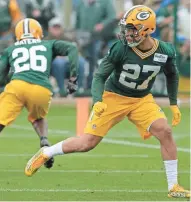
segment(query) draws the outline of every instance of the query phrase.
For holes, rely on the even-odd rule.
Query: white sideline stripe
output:
[[[122,145],[128,145],[137,147],[148,148],[156,149],[160,149],[160,146],[158,145],[148,144],[135,142],[131,142],[126,140],[120,141],[122,140],[117,140],[105,138],[104,140],[103,138],[103,142],[106,143],[108,143]],[[191,149],[187,148],[177,147],[178,151],[187,152],[185,153],[190,153],[191,151]]]
[[[142,173],[146,174],[147,172],[147,174],[160,173],[165,173],[165,171],[163,170],[41,170],[37,172],[44,173],[108,173],[106,174],[111,173],[128,173],[133,174]],[[0,172],[13,173],[22,173],[25,171],[21,170],[13,169],[9,170],[5,169],[0,169]],[[186,170],[180,170],[179,173],[186,174],[190,173],[190,171]]]
[[[73,154],[72,157],[89,158],[146,158],[150,157],[148,155],[140,154],[131,154],[133,155],[129,154],[124,155],[122,154],[123,155],[112,154],[108,155],[98,154]],[[4,153],[0,153],[0,157],[30,157],[34,155],[35,154],[16,154]]]
[[[142,193],[142,192],[146,193],[150,193],[155,192],[162,193],[166,192],[167,194],[167,190],[136,190],[120,189],[28,189],[24,188],[18,189],[8,189],[0,188],[0,192],[120,192],[137,193]]]

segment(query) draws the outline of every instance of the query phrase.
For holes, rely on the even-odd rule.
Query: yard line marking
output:
[[[27,130],[29,131],[26,133],[21,132],[23,133],[16,132],[18,133],[16,134],[10,134],[10,133],[9,131],[6,135],[6,131],[5,133],[0,135],[0,138],[17,138],[32,139],[36,139],[37,135],[36,137],[35,131],[31,130]],[[75,135],[73,131],[67,133],[63,133],[63,135],[60,131],[59,133],[53,132],[51,134],[49,129],[49,135],[47,136],[52,137],[59,137],[63,138],[70,137]],[[119,136],[114,134],[110,134],[109,137],[116,138],[123,138],[136,139],[140,139],[140,136],[138,135],[134,136],[136,135],[129,135],[131,136],[123,135],[119,135]]]
[[[10,138],[14,139],[17,138],[15,139],[19,138],[26,139],[37,139],[38,135],[37,137],[37,134],[30,132],[28,132],[24,134],[23,133],[15,134],[14,135],[4,134],[0,135],[0,138],[5,139],[3,138],[8,139],[12,139]],[[60,137],[64,139],[64,138],[71,137],[70,135],[66,134],[50,134],[49,132],[49,137]]]
[[[136,134],[119,134],[115,132],[116,133],[111,133],[108,135],[109,137],[124,138],[135,138],[140,139],[140,135],[138,133]],[[48,132],[50,133],[54,133],[54,137],[56,135],[60,136],[67,135],[75,135],[72,133],[74,133],[73,131],[65,130],[59,130],[53,129],[49,129]],[[13,125],[9,126],[10,128],[19,129],[30,131],[34,131],[35,130],[31,127],[21,126],[23,125],[11,124]],[[176,139],[180,139],[185,138],[191,136],[188,134],[173,134],[173,137]],[[24,138],[26,136],[25,134]]]
[[[36,137],[35,131],[34,133],[31,129],[31,131],[24,134],[25,133],[13,134],[15,135],[4,134],[0,135],[0,138],[12,139],[17,138],[32,139],[36,139],[37,135]],[[119,138],[134,139],[140,139],[139,135],[129,135],[131,136],[123,135],[119,135],[119,136],[114,134],[110,134],[109,136],[110,138],[114,138],[121,139]],[[68,133],[70,132],[66,133],[63,133],[63,135],[60,131],[58,135],[58,133],[52,133],[54,132],[50,133],[49,132],[49,136],[50,138],[55,137],[59,137],[64,138],[71,137],[71,134],[74,134],[74,132]],[[174,136],[174,139],[176,140],[185,139],[183,138],[187,138],[189,137],[188,135],[182,136],[180,134],[178,138],[178,136]]]
[[[94,158],[147,158],[150,156],[143,154],[123,154],[125,155],[121,154],[110,154],[106,155],[102,154],[73,154],[72,157],[89,158],[87,157]],[[4,153],[0,153],[0,157],[30,157],[34,155],[35,154],[18,154]],[[71,159],[71,156],[70,157]]]
[[[163,170],[41,170],[37,172],[44,173],[100,173],[101,174],[108,173],[106,174],[111,173],[128,173],[133,174],[142,173],[146,174],[147,172],[147,174],[160,173],[165,173],[165,171]],[[11,169],[10,170],[4,169],[0,169],[0,172],[15,173],[21,173],[25,172],[23,170]],[[188,170],[182,170],[180,171],[179,172],[179,173],[186,174],[190,173],[190,171]]]
[[[102,140],[105,143],[115,144],[122,145],[127,145],[132,146],[145,148],[160,149],[160,146],[159,145],[149,144],[142,143],[136,142],[132,142],[125,140],[121,141],[121,140],[110,139],[106,138]],[[177,147],[178,151],[187,152],[185,153],[190,153],[191,151],[191,149],[189,148],[187,148]]]
[[[156,192],[164,193],[166,192],[167,194],[167,190],[147,190],[149,189],[141,190],[142,189],[136,190],[120,189],[28,189],[24,188],[18,189],[14,189],[0,188],[0,192],[121,192],[138,193],[151,193],[155,192],[158,193]]]
[[[132,142],[125,140],[118,140],[105,138],[105,139],[102,140],[103,143],[115,144],[122,145],[127,145],[137,147],[139,147],[151,149],[160,149],[160,146],[159,145],[149,144],[142,143],[136,142]],[[36,136],[35,135],[31,136],[30,137],[28,133],[27,135],[21,136],[22,135],[6,136],[0,136],[0,138],[20,138],[18,137],[27,138],[25,139],[29,138],[34,139],[32,138],[36,139]],[[191,149],[187,148],[177,147],[178,151],[184,152],[187,153],[191,153]],[[61,136],[59,135],[54,135],[54,137]],[[62,137],[65,137],[65,135],[62,135]]]
[[[128,145],[132,146],[145,148],[160,149],[160,146],[159,145],[149,144],[142,143],[136,142],[132,142],[125,140],[118,140],[105,138],[104,140],[103,138],[103,142],[108,143],[122,145]],[[53,130],[49,129],[49,132],[51,132],[59,134],[67,134],[71,131]],[[191,149],[189,148],[187,148],[177,147],[178,151],[189,153],[191,152]],[[20,125],[15,125],[11,126],[19,129],[33,130],[32,128],[28,127],[24,127]]]
[[[11,127],[9,128],[20,129],[30,131],[34,131],[35,132],[33,128],[31,127],[27,127],[19,125],[14,124],[8,127]],[[66,134],[70,133],[70,131],[64,130],[58,130],[52,129],[48,129],[48,132],[52,133],[61,134]]]

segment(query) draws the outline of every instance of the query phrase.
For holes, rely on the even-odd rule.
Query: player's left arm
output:
[[[9,69],[10,69],[9,64],[8,54],[6,50],[5,50],[0,57],[0,86],[3,86],[7,84],[9,79],[8,77]]]
[[[176,57],[176,53],[174,49],[172,50],[174,50],[172,55],[169,57],[166,65],[164,69],[164,72],[166,76],[167,84],[167,89],[170,102],[170,107],[172,111],[173,115],[172,126],[175,126],[179,124],[181,120],[181,114],[179,109],[177,105],[177,96],[178,92],[179,76],[177,65]]]
[[[65,41],[60,40],[56,40],[54,43],[53,48],[54,56],[68,56],[70,65],[70,78],[73,77],[77,77],[78,67],[79,66],[78,51],[77,47],[73,43]]]
[[[79,66],[78,51],[77,47],[73,43],[65,41],[60,40],[56,40],[53,45],[53,50],[54,56],[68,56],[70,65],[70,78],[69,80],[67,90],[68,88],[69,93],[72,93],[76,91],[77,89],[77,75]]]

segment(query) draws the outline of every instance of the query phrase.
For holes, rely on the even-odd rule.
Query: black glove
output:
[[[69,79],[68,83],[67,88],[68,93],[71,94],[75,92],[76,92],[77,88],[78,88],[77,83],[77,78],[73,80]]]
[[[51,146],[47,138],[48,137],[41,137],[40,146],[41,147],[47,146]],[[54,163],[54,158],[53,157],[49,159],[44,165],[45,167],[50,169],[52,167]]]

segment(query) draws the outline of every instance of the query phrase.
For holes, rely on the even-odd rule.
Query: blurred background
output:
[[[25,0],[0,0],[0,55],[3,50],[14,42],[14,28],[16,23],[21,19],[26,17],[33,18],[39,21],[43,28],[45,39],[59,39],[73,42],[78,46],[79,52],[79,70],[78,91],[73,95],[77,97],[91,96],[90,91],[93,74],[99,63],[110,47],[118,38],[118,22],[125,12],[134,5],[143,4],[149,6],[156,12],[157,18],[157,29],[153,36],[157,39],[173,43],[177,50],[180,76],[179,97],[188,97],[190,92],[190,1],[186,0],[110,0]],[[57,57],[53,60],[50,80],[54,90],[54,97],[67,97],[66,89],[66,85],[69,74],[69,63],[67,57]],[[159,74],[153,87],[152,92],[156,97],[166,97],[167,94],[164,74]]]

